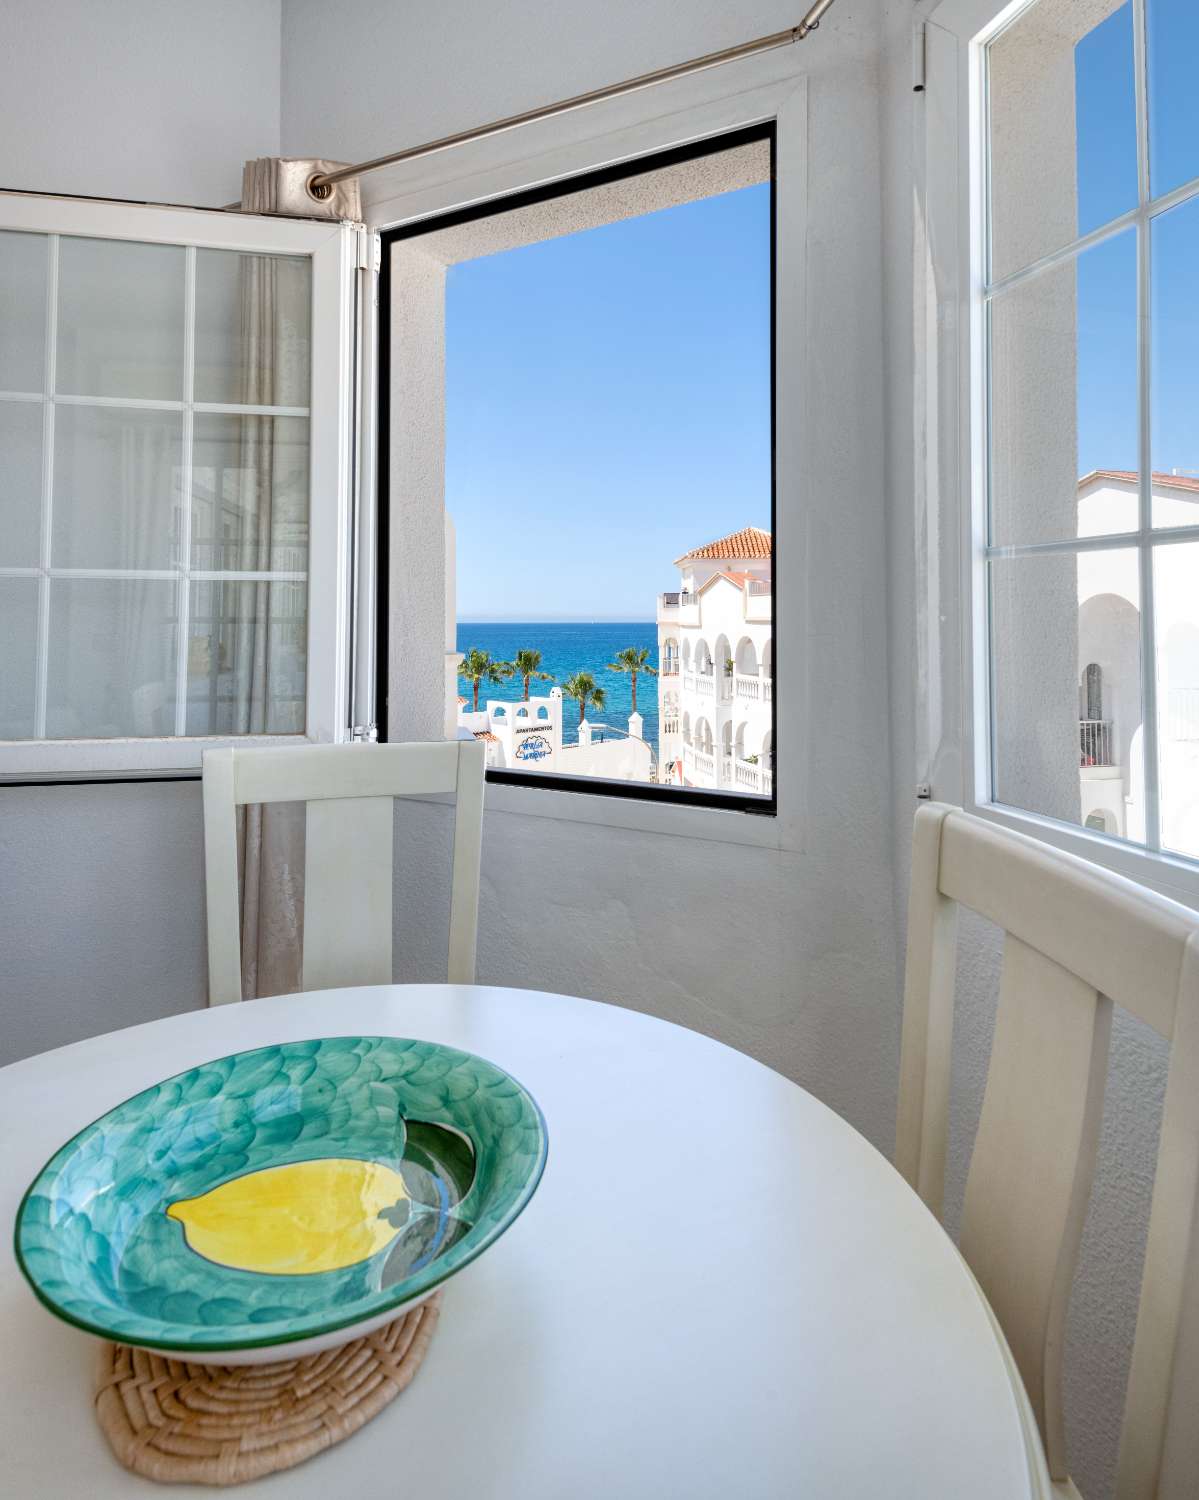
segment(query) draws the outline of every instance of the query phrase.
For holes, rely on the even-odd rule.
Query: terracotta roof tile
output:
[[[478,740],[490,743],[499,743],[498,737],[494,733],[489,730],[473,731],[473,737]]]
[[[694,560],[732,560],[757,559],[770,560],[772,556],[772,534],[758,527],[748,527],[692,550],[675,560],[677,565]]]
[[[1163,472],[1153,472],[1152,483],[1155,488],[1170,488],[1199,493],[1199,476],[1187,475],[1176,475]],[[1131,471],[1095,470],[1081,477],[1079,481],[1079,489],[1094,482],[1109,481],[1128,483],[1136,483],[1138,479],[1137,473]]]

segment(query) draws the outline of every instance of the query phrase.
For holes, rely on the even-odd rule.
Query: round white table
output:
[[[413,1386],[351,1440],[288,1474],[241,1487],[246,1495],[310,1497],[381,1495],[439,1500],[669,1500],[792,1500],[1023,1500],[1034,1492],[1018,1402],[985,1306],[949,1239],[892,1167],[840,1118],[784,1077],[708,1038],[625,1009],[540,992],[417,985],[325,991],[185,1014],[73,1045],[0,1069],[0,1204],[9,1227],[26,1184],[63,1140],[118,1102],[167,1075],[246,1047],[329,1034],[393,1034],[445,1042],[490,1057],[530,1087],[548,1118],[550,1161],[532,1205],[498,1244],[448,1284],[439,1330]],[[196,1496],[195,1487],[159,1486],[128,1474],[111,1456],[91,1413],[92,1341],[42,1310],[20,1277],[5,1227],[0,1275],[0,1490],[14,1497]]]

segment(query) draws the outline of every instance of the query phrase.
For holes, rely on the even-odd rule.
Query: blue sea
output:
[[[618,651],[628,647],[649,648],[651,666],[658,667],[657,630],[655,622],[578,622],[480,623],[459,621],[457,629],[457,649],[464,653],[474,648],[489,652],[493,659],[511,661],[519,649],[533,649],[542,652],[541,670],[550,674],[554,682],[531,681],[530,695],[544,695],[578,671],[588,670],[607,695],[603,711],[589,710],[589,722],[609,724],[625,732],[632,709],[630,674],[607,670]],[[644,738],[658,750],[658,704],[657,677],[638,675],[638,710],[644,719]],[[480,686],[480,706],[488,699],[519,700],[523,695],[521,680],[513,678],[497,686]],[[564,701],[564,743],[577,742],[578,704],[572,700]],[[459,679],[459,691],[470,701],[473,686]]]

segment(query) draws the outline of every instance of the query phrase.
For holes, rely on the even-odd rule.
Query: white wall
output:
[[[816,634],[836,643],[811,678],[812,734],[790,752],[791,775],[805,777],[808,811],[803,852],[787,854],[514,814],[488,814],[479,958],[480,978],[580,993],[651,1010],[744,1048],[808,1085],[885,1148],[893,1129],[897,1020],[886,732],[884,507],[882,501],[877,69],[877,0],[841,0],[801,56],[810,73],[810,359],[818,372],[811,411],[793,414],[803,424],[811,494],[837,497],[812,515],[804,536],[790,538],[793,583],[807,577],[800,550],[820,551],[805,612]],[[402,7],[371,0],[330,8],[316,0],[290,0],[284,7],[283,151],[359,159],[794,24],[796,9],[786,0],[678,5],[622,0],[599,9],[579,2]]]
[[[0,187],[219,206],[239,196],[242,159],[279,151],[280,0],[119,0],[0,0]],[[200,798],[198,784],[0,789],[0,1062],[203,1003],[205,982]]]
[[[240,197],[241,164],[248,157],[279,153],[280,0],[127,0],[0,0],[0,188],[173,202],[215,208]]]

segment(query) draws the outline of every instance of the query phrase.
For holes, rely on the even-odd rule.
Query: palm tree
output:
[[[512,663],[513,675],[522,679],[523,689],[523,700],[528,701],[530,693],[530,680],[534,678],[547,681],[553,681],[552,675],[539,670],[543,654],[539,650],[529,649],[521,649],[516,652]]]
[[[619,651],[614,662],[609,664],[608,670],[631,673],[632,713],[637,713],[637,680],[639,674],[657,675],[657,669],[649,665],[650,653],[649,648],[637,648],[631,647]]]
[[[584,721],[586,710],[589,705],[600,711],[604,708],[606,696],[604,690],[596,685],[592,674],[586,671],[580,671],[569,678],[561,685],[564,696],[577,700],[579,707],[579,721],[581,725]]]
[[[473,685],[473,711],[477,712],[480,687],[483,682],[497,686],[513,674],[511,663],[493,660],[488,652],[476,648],[472,648],[465,653],[458,670],[459,676]]]

